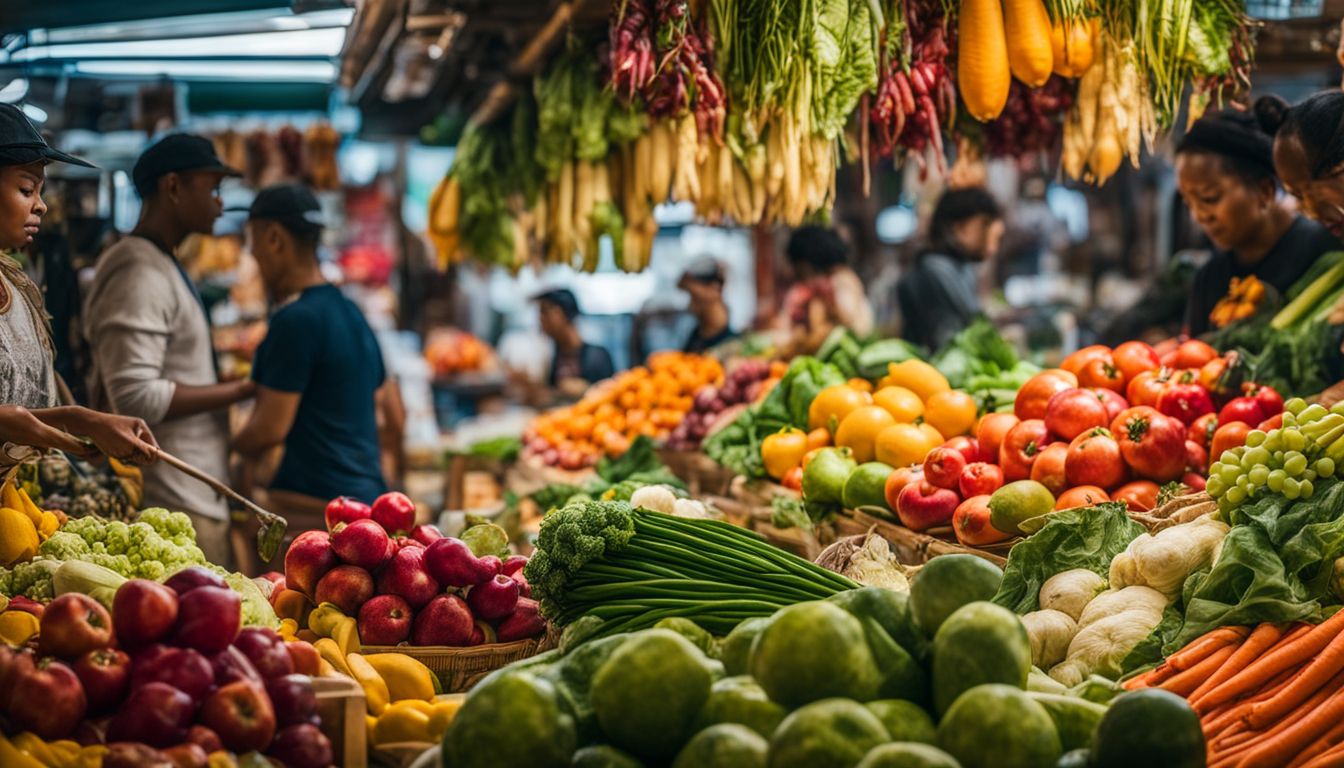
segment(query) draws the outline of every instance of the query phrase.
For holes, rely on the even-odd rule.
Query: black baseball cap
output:
[[[168,174],[195,171],[206,171],[233,177],[242,176],[241,172],[223,163],[216,153],[213,142],[200,135],[185,133],[178,133],[166,136],[143,152],[132,169],[132,182],[138,194],[143,198],[153,190],[159,179]]]
[[[293,232],[311,231],[327,225],[319,202],[313,192],[303,185],[292,184],[271,186],[258,192],[249,207],[232,207],[225,210],[233,212],[247,211],[249,220],[265,220],[278,222]]]
[[[49,146],[40,133],[19,107],[8,103],[0,103],[0,165],[22,165],[42,161],[62,162],[89,168],[96,168],[92,163],[55,149]]]
[[[533,296],[532,301],[549,303],[559,307],[569,320],[575,319],[580,313],[577,300],[573,292],[565,288],[557,288],[544,291]]]

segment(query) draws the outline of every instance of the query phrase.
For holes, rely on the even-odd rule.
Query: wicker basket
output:
[[[438,676],[445,693],[465,692],[491,672],[516,661],[528,658],[550,647],[551,643],[547,634],[539,637],[505,643],[500,643],[469,647],[425,646],[364,646],[362,652],[366,655],[389,653],[400,653],[420,661]]]
[[[313,685],[322,732],[327,736],[332,745],[337,764],[349,768],[364,768],[367,764],[367,729],[365,719],[367,708],[363,689],[357,682],[343,675],[337,674],[313,678]]]
[[[916,532],[896,523],[881,519],[858,510],[848,510],[837,518],[836,528],[841,535],[852,535],[865,532],[871,528],[888,541],[898,559],[903,563],[920,566],[936,556],[948,554],[970,554],[986,560],[1000,567],[1006,565],[1008,552],[1015,540],[981,548],[965,546],[955,541],[950,527],[934,528],[924,532]]]

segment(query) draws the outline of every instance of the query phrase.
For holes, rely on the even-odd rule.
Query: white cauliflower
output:
[[[1140,604],[1129,609],[1103,617],[1081,628],[1070,644],[1065,660],[1049,670],[1049,676],[1068,687],[1076,685],[1094,673],[1114,678],[1121,673],[1120,664],[1126,656],[1156,628],[1162,617],[1162,610]]]
[[[1190,574],[1208,565],[1213,559],[1229,529],[1225,523],[1206,516],[1190,522],[1168,528],[1155,535],[1143,534],[1132,541],[1125,551],[1116,556],[1111,563],[1109,582],[1114,589],[1135,585],[1152,587],[1172,600],[1178,597],[1185,581]]]
[[[671,514],[676,517],[699,519],[712,519],[714,516],[709,511],[703,503],[697,500],[685,499],[675,499]]]
[[[1058,573],[1046,580],[1039,593],[1039,604],[1041,609],[1061,611],[1077,622],[1085,606],[1099,593],[1106,588],[1106,581],[1099,575],[1085,568],[1077,568]]]
[[[1078,625],[1072,617],[1058,610],[1046,609],[1024,614],[1020,619],[1027,631],[1031,646],[1033,666],[1044,668],[1049,668],[1062,661],[1065,657],[1071,642],[1078,631]]]
[[[663,485],[650,485],[635,490],[631,496],[630,501],[631,506],[635,508],[641,508],[666,514],[673,514],[677,499],[670,487]]]

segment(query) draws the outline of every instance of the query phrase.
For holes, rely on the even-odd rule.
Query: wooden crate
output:
[[[547,634],[539,637],[505,643],[499,643],[469,647],[425,646],[364,646],[362,652],[366,655],[385,653],[400,653],[420,661],[439,677],[444,692],[451,693],[466,691],[491,672],[513,662],[528,658],[551,647]]]
[[[340,674],[312,678],[322,730],[331,742],[337,764],[349,768],[366,768],[368,755],[365,717],[367,706],[363,689],[355,680]]]
[[[706,496],[721,496],[727,493],[735,477],[734,473],[699,451],[675,451],[668,449],[659,449],[658,453],[661,461],[679,478],[687,484],[689,493],[695,498]]]

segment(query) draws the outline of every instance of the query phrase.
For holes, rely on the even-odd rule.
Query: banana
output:
[[[43,768],[43,763],[22,751],[12,743],[0,732],[0,764],[8,768]]]
[[[343,616],[336,621],[331,633],[331,637],[336,643],[344,654],[359,653],[362,649],[361,643],[358,632],[357,623],[354,618]]]
[[[375,716],[380,715],[388,706],[390,702],[390,694],[386,683],[374,668],[360,653],[351,653],[346,656],[346,662],[354,678],[364,689],[368,711]]]
[[[338,672],[352,678],[355,676],[336,642],[328,638],[320,638],[313,645],[319,653],[320,658],[326,661]]]
[[[329,602],[323,602],[313,609],[308,618],[308,628],[320,637],[333,637],[334,630],[340,619],[347,618],[336,605]]]

